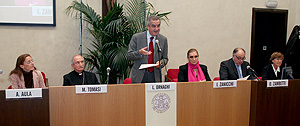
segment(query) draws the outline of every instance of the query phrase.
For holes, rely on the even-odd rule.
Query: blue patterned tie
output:
[[[237,70],[238,72],[239,78],[243,78],[242,74],[239,68],[242,66],[235,65],[237,66]]]

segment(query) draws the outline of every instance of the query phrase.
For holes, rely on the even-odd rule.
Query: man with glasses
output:
[[[250,75],[250,73],[247,69],[247,66],[249,66],[249,63],[243,60],[245,60],[246,59],[245,54],[245,50],[242,48],[236,48],[233,50],[233,54],[231,59],[221,62],[219,71],[220,79],[221,80],[236,80],[240,78],[246,77],[246,76]],[[248,78],[253,78],[252,76]]]

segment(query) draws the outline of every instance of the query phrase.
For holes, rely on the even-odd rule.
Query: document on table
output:
[[[139,69],[143,69],[151,67],[158,66],[158,64],[141,64],[141,67],[140,65]]]
[[[247,80],[248,79],[250,75],[246,76],[247,77],[236,79],[239,80]]]

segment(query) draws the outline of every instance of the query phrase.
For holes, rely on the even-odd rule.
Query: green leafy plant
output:
[[[88,52],[84,54],[84,56],[88,70],[92,70],[97,69],[97,74],[99,74],[101,83],[105,83],[107,77],[106,68],[109,67],[111,68],[110,77],[110,83],[116,83],[118,77],[125,78],[129,76],[132,61],[128,60],[127,57],[128,45],[133,34],[147,30],[146,25],[146,21],[147,17],[154,14],[160,17],[162,21],[168,22],[167,15],[171,13],[171,12],[162,13],[156,12],[152,4],[148,2],[141,0],[127,0],[124,5],[114,3],[109,7],[111,11],[108,11],[107,15],[103,17],[97,13],[87,4],[81,3],[77,1],[73,1],[71,5],[66,9],[66,13],[72,16],[78,20],[81,13],[83,15],[82,20],[88,24],[86,27],[88,31],[93,37],[91,41],[92,48],[87,48]]]

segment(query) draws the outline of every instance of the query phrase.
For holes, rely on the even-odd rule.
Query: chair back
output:
[[[123,83],[124,84],[131,84],[131,78],[126,78]]]
[[[262,77],[258,77],[261,81],[262,81]]]
[[[215,81],[221,80],[220,79],[220,77],[216,77],[212,80]]]
[[[167,77],[169,82],[178,82],[178,77],[179,69],[168,69],[167,76],[165,77]]]
[[[41,73],[43,77],[45,86],[48,87],[48,77],[47,79],[44,72],[41,72]]]

